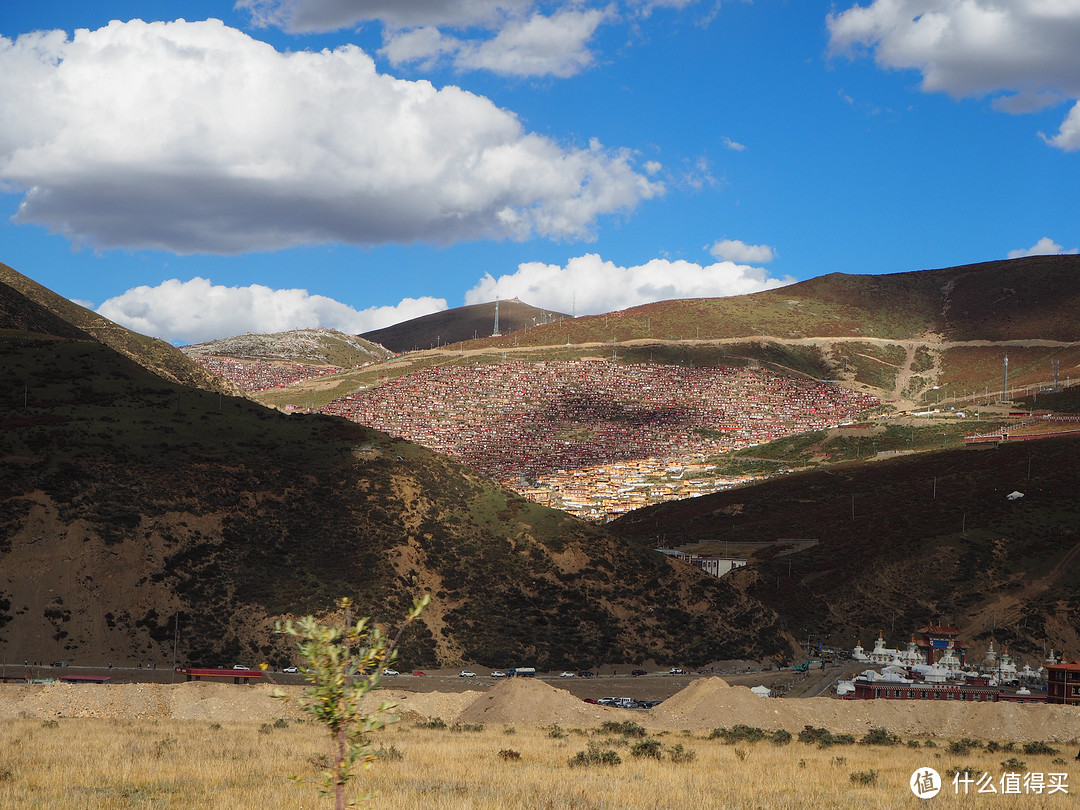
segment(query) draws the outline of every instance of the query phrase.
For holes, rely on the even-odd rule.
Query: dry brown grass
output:
[[[653,735],[666,751],[661,760],[631,756],[632,740],[601,731],[565,729],[553,736],[550,729],[489,727],[477,732],[426,728],[406,721],[381,733],[376,744],[395,753],[363,774],[362,788],[376,792],[370,806],[400,810],[459,810],[559,808],[670,810],[689,808],[907,808],[921,805],[907,787],[913,770],[929,765],[943,774],[949,767],[972,766],[1000,778],[1007,754],[974,750],[962,756],[949,754],[945,743],[936,748],[853,746],[819,748],[797,742],[779,748],[769,742],[729,744],[684,732]],[[77,808],[317,808],[329,806],[311,787],[290,782],[287,775],[314,775],[318,757],[325,752],[325,734],[310,723],[292,723],[285,727],[247,723],[219,724],[190,721],[125,721],[90,719],[16,719],[0,729],[0,808]],[[955,796],[949,782],[934,802],[974,807],[990,801],[996,808],[1055,808],[1075,805],[1075,795]],[[569,759],[593,742],[620,755],[621,764],[570,768]],[[1050,755],[1020,755],[1032,772],[1068,772],[1070,768]],[[667,753],[677,743],[697,754],[692,762],[674,763]],[[851,774],[877,771],[873,785],[854,784]]]

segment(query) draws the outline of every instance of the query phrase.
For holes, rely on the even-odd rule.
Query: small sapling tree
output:
[[[395,636],[389,638],[368,617],[352,618],[353,602],[348,598],[339,599],[338,606],[344,613],[344,624],[323,624],[313,616],[275,624],[275,631],[296,638],[298,651],[303,661],[306,680],[311,684],[300,697],[298,706],[327,728],[330,736],[330,767],[323,773],[319,791],[321,795],[334,795],[335,810],[346,809],[346,791],[356,765],[367,768],[378,758],[369,745],[371,734],[396,719],[385,716],[395,705],[384,701],[374,712],[367,713],[360,707],[365,696],[379,685],[383,671],[397,659],[397,645],[406,627],[417,620],[431,598],[427,594],[421,599],[417,599]],[[287,700],[288,696],[278,689],[273,696]]]

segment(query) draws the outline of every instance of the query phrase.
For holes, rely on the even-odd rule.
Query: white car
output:
[[[505,672],[499,671],[492,671],[490,676],[494,678],[506,678],[507,676]]]
[[[571,678],[576,677],[575,672],[565,671],[560,673],[559,677],[564,678]]]
[[[391,669],[387,669],[383,671],[383,675],[388,676],[395,676],[400,675],[398,671]]]
[[[290,673],[290,674],[299,672],[299,668],[296,666],[285,667],[282,671],[285,673]]]
[[[234,670],[249,670],[250,668],[246,666],[237,664],[236,664],[231,668]]]
[[[459,677],[468,677],[466,678],[476,677],[476,673],[469,670],[464,669],[459,673]]]

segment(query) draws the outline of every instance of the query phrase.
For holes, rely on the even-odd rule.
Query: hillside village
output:
[[[533,501],[594,520],[608,519],[641,506],[715,492],[751,479],[747,477],[717,477],[710,457],[799,433],[839,425],[880,404],[876,397],[756,368],[691,368],[581,360],[532,363],[513,361],[489,365],[429,367],[375,388],[338,398],[320,411],[378,428],[446,454],[490,476]]]

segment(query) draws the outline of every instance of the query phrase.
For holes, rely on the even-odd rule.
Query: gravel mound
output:
[[[536,726],[563,725],[571,727],[595,727],[607,720],[619,721],[638,717],[627,712],[585,702],[566,691],[537,680],[526,678],[513,678],[493,686],[470,704],[460,715],[459,722],[468,723],[516,724]]]

